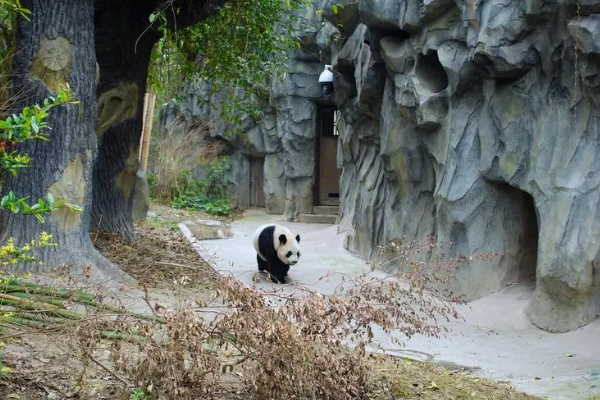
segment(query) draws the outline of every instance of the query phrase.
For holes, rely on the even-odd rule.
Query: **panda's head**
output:
[[[279,244],[277,251],[278,258],[284,263],[291,266],[296,264],[299,260],[301,253],[300,244],[299,246],[300,239],[300,235],[293,236],[290,231],[284,228],[282,229],[275,229],[275,237]]]

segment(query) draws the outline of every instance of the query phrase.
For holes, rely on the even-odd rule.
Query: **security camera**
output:
[[[325,95],[331,94],[334,88],[333,85],[333,74],[331,65],[326,65],[323,71],[319,77],[319,81],[321,88],[322,93]]]

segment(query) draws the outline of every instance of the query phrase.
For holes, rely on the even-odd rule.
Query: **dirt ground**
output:
[[[2,341],[7,343],[3,355],[5,365],[11,368],[11,372],[0,377],[0,399],[22,399],[27,400],[50,399],[127,399],[141,400],[145,397],[136,397],[131,388],[126,388],[120,376],[112,370],[109,349],[115,341],[99,340],[91,357],[84,357],[86,343],[82,343],[81,330],[85,330],[85,324],[73,324],[71,328],[57,332],[49,332],[38,329],[9,326],[2,326]],[[136,225],[137,238],[129,243],[117,235],[92,233],[92,238],[98,250],[110,260],[120,266],[151,291],[158,290],[164,295],[178,296],[183,281],[187,290],[198,293],[208,292],[213,271],[210,265],[203,261],[191,247],[178,229],[177,224],[182,221],[200,219],[216,219],[197,212],[171,209],[163,206],[152,205],[151,216],[147,221]],[[459,369],[452,370],[412,361],[389,358],[383,363],[378,363],[377,372],[391,386],[395,399],[429,399],[433,400],[470,399],[506,399],[523,400],[536,398],[525,394],[516,392],[507,384],[473,377],[467,371]],[[217,392],[213,398],[220,399],[242,399],[247,398],[236,383],[235,374],[222,376],[222,390]]]
[[[1,331],[7,345],[4,351],[4,363],[12,371],[0,379],[0,399],[23,399],[27,400],[48,399],[129,399],[129,393],[123,390],[123,383],[101,367],[92,362],[87,364],[81,361],[82,355],[76,350],[79,346],[76,335],[71,335],[67,332],[43,332],[37,329],[8,326]],[[97,249],[108,259],[133,277],[153,295],[172,296],[181,296],[182,282],[186,290],[202,293],[206,288],[214,271],[189,245],[177,226],[178,222],[200,219],[216,219],[203,213],[184,210],[177,210],[160,205],[152,205],[151,216],[146,222],[136,224],[136,238],[132,241],[127,241],[117,234],[92,232],[91,237]],[[97,359],[107,361],[109,355],[105,348],[111,343],[103,343],[104,350],[98,350]],[[73,330],[82,329],[73,325]]]

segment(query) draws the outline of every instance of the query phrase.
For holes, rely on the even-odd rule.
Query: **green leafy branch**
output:
[[[340,9],[344,10],[344,5],[340,4],[333,4],[332,7],[332,11],[334,15],[336,15],[338,14]]]
[[[73,101],[68,86],[61,89],[56,97],[52,96],[45,99],[42,105],[36,104],[24,107],[19,114],[13,114],[4,120],[0,120],[0,169],[5,170],[16,176],[18,169],[28,167],[30,163],[30,157],[26,154],[22,154],[16,149],[12,148],[18,144],[33,139],[48,141],[47,135],[50,129],[47,120],[52,108],[66,104],[78,104],[78,101]],[[50,193],[46,199],[39,199],[35,204],[27,204],[28,197],[18,199],[12,191],[0,199],[0,209],[21,215],[32,215],[42,223],[46,221],[44,215],[61,208],[66,207],[73,211],[82,211],[82,208],[63,199],[56,201]]]
[[[24,107],[20,114],[13,114],[4,120],[0,120],[0,168],[13,174],[16,175],[18,169],[27,167],[30,162],[30,156],[21,154],[18,150],[12,148],[18,144],[29,140],[36,139],[47,141],[47,132],[51,129],[48,125],[46,121],[51,109],[68,102],[72,104],[79,103],[71,100],[71,96],[68,87],[60,90],[57,96],[45,99],[43,105],[36,104],[31,106]]]
[[[174,98],[182,92],[183,86],[190,81],[211,82],[211,95],[220,90],[224,98],[216,106],[223,120],[239,126],[246,115],[258,119],[262,114],[264,99],[269,93],[268,88],[272,79],[282,76],[286,70],[289,51],[300,48],[300,42],[296,35],[296,12],[309,0],[229,0],[219,12],[208,19],[189,28],[172,32],[166,28],[167,17],[165,9],[150,15],[151,24],[158,20],[164,37],[157,43],[152,56],[149,79],[150,86],[158,94],[164,94],[167,99]],[[180,12],[176,9],[167,12]]]
[[[331,12],[335,21],[330,21],[331,23],[335,25],[335,27],[339,29],[344,28],[343,24],[339,22],[339,18],[340,12],[344,10],[345,6],[342,4],[334,4],[332,5],[331,6]],[[317,15],[318,14],[322,14],[326,11],[323,9],[316,10]]]
[[[31,11],[27,9],[22,7],[20,0],[0,0],[0,9],[6,10],[8,12],[13,12],[20,15],[26,19],[29,20],[28,16],[31,14]]]
[[[22,198],[17,198],[15,194],[11,191],[0,200],[0,209],[7,210],[14,214],[23,215],[33,215],[41,223],[45,222],[45,218],[44,215],[56,210],[61,209],[65,207],[72,211],[79,212],[84,210],[78,205],[69,202],[64,199],[62,199],[55,201],[52,195],[49,193],[46,200],[38,199],[37,203],[31,205],[27,204],[28,197]]]

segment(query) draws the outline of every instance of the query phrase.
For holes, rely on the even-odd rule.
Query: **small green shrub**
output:
[[[173,195],[172,200],[181,195],[190,189],[193,185],[194,180],[191,176],[191,170],[183,169],[177,172],[174,184],[173,191]]]
[[[155,189],[156,189],[157,181],[156,177],[152,171],[147,171],[146,176],[146,178],[148,186],[149,193],[154,193]]]
[[[202,180],[205,190],[205,194],[210,198],[219,199],[227,198],[229,194],[228,191],[228,186],[230,182],[231,168],[230,160],[228,156],[223,156],[212,160],[204,161],[203,164],[206,176],[204,180]]]
[[[194,210],[203,211],[211,215],[228,216],[231,212],[230,199],[211,199],[207,198],[201,193],[186,192],[182,196],[174,198],[173,207],[178,209],[183,208]]]
[[[231,199],[229,191],[229,187],[231,170],[231,164],[228,156],[223,156],[216,159],[204,160],[203,164],[205,175],[205,179],[190,179],[190,170],[186,170],[179,173],[177,180],[178,191],[174,197],[172,204],[174,208],[183,208],[203,211],[209,214],[223,216],[228,216],[231,212]]]
[[[209,196],[209,193],[214,194],[214,190],[206,180],[192,179],[186,186],[184,190],[176,195],[172,203],[173,207],[179,209],[183,208],[202,211],[214,215],[226,216],[231,213],[230,198],[225,195],[221,197],[215,196]]]
[[[130,395],[130,400],[146,400],[146,396],[144,391],[140,388],[138,387],[133,390]]]

